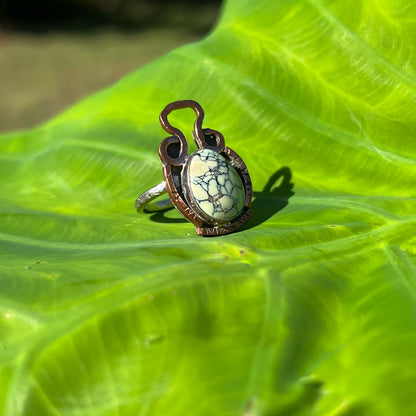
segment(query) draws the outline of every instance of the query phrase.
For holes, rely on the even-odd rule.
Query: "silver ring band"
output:
[[[151,202],[162,194],[167,193],[166,186],[166,182],[164,181],[151,188],[140,195],[136,200],[135,205],[137,212],[141,213],[144,212],[150,213],[165,210],[170,208],[174,206],[173,205],[170,199],[166,199],[152,203]]]

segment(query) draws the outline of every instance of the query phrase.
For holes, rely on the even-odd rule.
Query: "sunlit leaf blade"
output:
[[[416,236],[415,216],[416,152],[416,53],[416,2],[410,1],[229,0],[217,28],[203,41],[177,50],[88,99],[36,130],[0,137],[1,220],[0,339],[0,408],[6,416],[107,415],[326,415],[416,415]],[[248,165],[255,191],[254,216],[242,232],[216,238],[200,238],[176,211],[148,216],[135,214],[133,204],[138,194],[163,179],[157,149],[165,135],[158,124],[158,114],[168,102],[180,99],[199,100],[206,112],[205,126],[223,132],[227,145],[239,153]],[[185,133],[191,131],[192,113],[172,118]]]

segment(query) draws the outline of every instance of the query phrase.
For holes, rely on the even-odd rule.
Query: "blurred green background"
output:
[[[0,0],[0,132],[28,128],[45,121],[87,95],[112,84],[123,76],[179,46],[202,38],[212,27],[218,16],[222,0],[40,0]]]

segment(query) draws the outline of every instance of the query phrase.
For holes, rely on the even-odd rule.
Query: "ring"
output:
[[[161,142],[158,153],[163,165],[163,171],[164,181],[144,192],[136,200],[135,205],[137,212],[153,212],[168,209],[173,206],[189,221],[194,224],[198,235],[207,236],[216,236],[230,233],[235,231],[248,221],[252,215],[250,208],[253,192],[250,178],[246,165],[237,153],[225,146],[223,135],[218,131],[202,127],[204,112],[200,104],[192,100],[181,100],[169,104],[164,108],[159,117],[162,128],[171,135]],[[168,115],[174,110],[189,108],[193,109],[196,115],[193,132],[193,138],[198,148],[193,154],[188,155],[188,144],[182,131],[172,126],[168,120]],[[164,193],[168,193],[170,199],[159,201],[153,201]]]

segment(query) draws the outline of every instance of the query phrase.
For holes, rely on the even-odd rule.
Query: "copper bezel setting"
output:
[[[250,208],[253,192],[250,177],[245,163],[237,153],[225,145],[223,135],[218,131],[202,127],[204,113],[200,104],[192,100],[182,100],[168,104],[160,114],[160,122],[164,130],[172,135],[163,140],[159,147],[159,155],[163,165],[163,173],[166,184],[166,189],[172,202],[177,210],[189,221],[194,224],[198,235],[207,236],[215,236],[227,234],[235,231],[248,221],[252,215]],[[168,116],[172,111],[191,107],[196,112],[196,119],[194,124],[193,137],[198,149],[210,149],[223,156],[230,165],[234,167],[241,179],[245,190],[245,197],[244,206],[240,214],[230,221],[219,221],[209,217],[201,211],[191,197],[191,193],[186,174],[186,167],[192,155],[188,155],[188,144],[183,133],[169,123]]]

